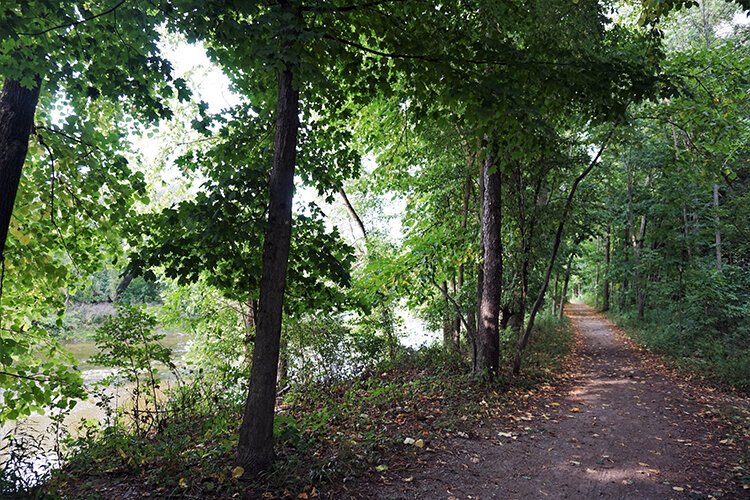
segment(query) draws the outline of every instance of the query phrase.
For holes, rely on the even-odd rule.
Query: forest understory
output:
[[[230,478],[231,453],[192,463],[183,456],[203,449],[207,455],[216,442],[201,440],[201,434],[179,427],[192,437],[171,464],[157,461],[129,468],[125,461],[117,468],[108,457],[99,457],[113,470],[103,473],[90,473],[91,462],[75,463],[49,487],[69,498],[124,498],[161,497],[302,499],[311,498],[455,499],[594,498],[746,498],[750,489],[750,398],[745,394],[708,384],[687,371],[678,371],[661,357],[638,346],[611,322],[588,306],[572,303],[567,311],[575,334],[568,338],[569,351],[549,351],[551,344],[534,346],[534,367],[523,380],[508,378],[493,384],[467,379],[449,358],[437,372],[432,364],[409,363],[365,377],[291,404],[279,401],[279,418],[294,417],[307,424],[313,414],[318,427],[282,430],[279,466],[267,476],[253,483]],[[564,330],[538,342],[558,344],[566,339]],[[193,428],[208,429],[207,422],[189,422]]]
[[[18,0],[0,7],[0,497],[371,498],[749,498],[747,403],[750,367],[750,0],[102,0]]]

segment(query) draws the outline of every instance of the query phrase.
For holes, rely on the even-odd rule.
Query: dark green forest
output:
[[[739,493],[749,488],[750,421],[740,416],[750,386],[750,2],[714,0],[373,0],[126,0],[86,1],[21,0],[0,2],[0,389],[0,496],[23,498],[306,498],[389,497],[374,485],[405,461],[420,464],[422,449],[440,449],[438,435],[470,439],[495,420],[523,421],[541,394],[559,397],[587,356],[579,322],[570,319],[570,303],[617,326],[626,343],[705,393],[735,398],[725,413],[734,433],[719,436],[743,457],[729,473]],[[410,488],[418,471],[394,480]],[[427,490],[403,498],[434,498]]]

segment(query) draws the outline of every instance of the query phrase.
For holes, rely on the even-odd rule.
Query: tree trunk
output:
[[[722,258],[721,243],[720,220],[718,212],[719,206],[719,185],[714,182],[713,189],[713,201],[715,212],[715,223],[716,227],[715,234],[716,268],[718,272],[722,272]]]
[[[40,86],[39,79],[33,89],[26,89],[17,81],[9,79],[4,82],[3,90],[0,94],[0,262],[3,258],[11,217],[23,167],[28,149],[29,141],[33,128],[33,120],[38,101]]]
[[[443,281],[439,286],[444,297],[443,324],[443,348],[447,351],[451,350],[453,322],[451,312],[451,305],[448,296],[448,286],[447,281]]]
[[[629,286],[629,281],[628,277],[630,270],[629,259],[630,261],[631,236],[633,229],[634,220],[633,205],[633,193],[634,189],[633,182],[633,176],[629,164],[626,163],[627,175],[627,220],[624,232],[624,239],[623,268],[625,272],[623,273],[622,292],[620,298],[620,309],[623,310],[631,303],[628,296]]]
[[[257,301],[252,298],[248,298],[246,305],[246,310],[243,314],[243,318],[245,329],[244,345],[245,357],[245,364],[249,370],[252,366],[252,349],[255,339],[255,334],[257,319]]]
[[[639,231],[634,243],[635,250],[634,255],[634,265],[635,269],[634,282],[634,287],[636,299],[636,304],[638,312],[638,318],[642,320],[645,316],[645,303],[646,297],[642,274],[640,269],[641,255],[645,238],[645,234],[647,222],[646,216],[642,214]]]
[[[555,277],[553,290],[552,297],[552,313],[554,314],[557,309],[558,286],[559,278],[559,272],[555,272]]]
[[[294,86],[293,70],[288,66],[278,74],[278,92],[274,157],[270,180],[270,198],[262,264],[262,270],[255,345],[249,390],[240,431],[238,450],[238,463],[252,475],[270,467],[273,457],[273,424],[276,394],[276,380],[279,355],[283,303],[291,234],[291,219],[299,119],[299,91]],[[291,5],[283,3],[284,10],[291,10]]]
[[[499,319],[502,279],[501,215],[501,175],[499,167],[495,163],[494,155],[490,153],[485,160],[483,169],[484,187],[484,197],[482,223],[482,244],[484,253],[483,266],[483,282],[479,312],[480,319],[477,335],[477,360],[475,371],[479,373],[484,373],[491,377],[497,374],[499,366]]]
[[[367,241],[368,235],[365,227],[362,220],[354,208],[345,192],[343,188],[339,189],[339,194],[341,197],[350,215],[357,225],[361,233],[363,238]]]
[[[607,135],[596,155],[582,173],[577,176],[566,199],[565,204],[558,225],[552,250],[541,287],[530,312],[530,316],[525,328],[524,332],[519,341],[513,365],[513,373],[517,375],[520,371],[521,367],[523,353],[530,339],[536,316],[541,308],[548,286],[562,239],[565,225],[576,192],[579,185],[591,171],[599,160],[609,140],[614,132],[613,128]]]
[[[455,352],[460,352],[460,343],[461,321],[460,315],[456,312],[457,313],[453,316],[451,332],[451,349]],[[451,281],[451,285],[454,296],[458,295],[459,289],[456,279],[452,277]]]
[[[595,308],[599,309],[599,302],[600,298],[599,294],[600,276],[600,263],[597,258],[595,270]]]
[[[474,372],[478,371],[477,365],[478,351],[478,333],[481,321],[481,305],[484,283],[484,272],[483,268],[484,250],[484,243],[481,231],[481,221],[483,217],[484,209],[485,184],[484,173],[484,161],[477,161],[478,173],[478,209],[480,223],[479,252],[480,260],[477,266],[477,288],[475,308],[474,309],[475,317],[472,341],[472,349],[473,353],[472,360],[472,368]],[[481,147],[481,142],[478,138],[477,143],[477,159],[480,159]]]
[[[575,253],[571,252],[566,265],[565,274],[559,305],[558,314],[559,319],[563,320],[564,314],[564,307],[566,303],[567,299],[567,294],[571,271],[572,263]]]
[[[611,250],[611,225],[608,225],[605,243],[605,267],[604,272],[603,295],[603,300],[602,311],[607,312],[610,308],[610,272]]]

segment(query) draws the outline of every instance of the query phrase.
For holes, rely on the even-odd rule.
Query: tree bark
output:
[[[718,272],[722,272],[722,258],[721,243],[720,220],[718,212],[719,206],[719,185],[714,182],[713,189],[713,201],[715,212],[715,226],[716,224],[715,236],[716,268]]]
[[[354,220],[360,230],[365,241],[369,238],[365,227],[361,219],[348,198],[343,188],[339,189],[339,193],[350,215]]]
[[[245,304],[246,309],[243,313],[243,318],[245,329],[244,345],[245,357],[245,363],[248,369],[251,369],[252,365],[252,347],[255,340],[255,336],[257,320],[257,301],[250,297]]]
[[[554,314],[557,309],[558,286],[559,278],[559,271],[556,271],[555,274],[554,284],[553,288],[552,297],[552,313]]]
[[[452,338],[452,331],[453,323],[451,313],[451,305],[448,298],[449,294],[447,281],[440,282],[440,288],[444,298],[444,309],[442,314],[443,316],[443,348],[447,351],[451,350]]]
[[[482,216],[482,226],[483,267],[482,271],[483,281],[479,311],[480,320],[477,335],[477,360],[475,371],[486,374],[491,377],[497,374],[499,366],[499,318],[502,282],[501,212],[502,203],[501,194],[501,175],[500,170],[495,164],[495,157],[491,152],[485,159],[482,175],[484,179],[484,197]]]
[[[645,305],[646,297],[642,274],[640,269],[641,255],[645,238],[645,234],[647,223],[647,219],[645,215],[642,215],[638,234],[634,242],[634,265],[635,269],[634,282],[634,287],[636,299],[636,304],[638,312],[638,318],[642,320],[645,316]]]
[[[37,79],[35,87],[31,89],[25,89],[19,82],[7,78],[0,93],[0,261],[3,257],[11,218],[23,167],[28,150],[30,136],[33,130],[33,120],[38,101],[41,81]]]
[[[607,226],[607,233],[605,243],[605,265],[604,272],[603,295],[603,300],[602,311],[607,312],[610,308],[610,272],[611,250],[611,224]]]
[[[478,212],[480,225],[479,246],[479,253],[480,259],[477,265],[477,281],[476,300],[474,310],[475,315],[473,323],[473,330],[472,345],[472,368],[474,372],[478,371],[477,367],[478,349],[478,331],[480,327],[481,319],[481,313],[480,309],[482,298],[484,283],[484,272],[483,268],[484,250],[484,244],[481,231],[481,222],[483,217],[485,189],[484,168],[484,161],[480,160],[481,146],[481,140],[477,139],[477,148],[478,184]]]
[[[620,298],[620,309],[623,310],[632,302],[629,299],[629,282],[628,275],[631,269],[629,262],[630,258],[631,236],[633,229],[634,220],[633,207],[633,193],[634,189],[633,182],[633,177],[630,166],[627,162],[626,164],[627,186],[627,221],[624,229],[623,266],[624,269],[622,286]]]
[[[273,457],[273,425],[276,394],[276,380],[279,356],[283,303],[290,245],[296,152],[299,124],[299,91],[294,86],[294,77],[292,68],[288,66],[278,74],[278,92],[274,157],[270,180],[270,198],[262,264],[262,270],[255,345],[249,391],[245,406],[237,454],[238,464],[251,474],[255,474],[266,469],[271,465]],[[290,4],[285,2],[283,6],[287,11],[291,10]]]
[[[560,299],[558,313],[558,318],[562,320],[564,316],[564,309],[567,299],[567,295],[572,265],[572,261],[574,257],[575,253],[572,251],[568,258],[565,271],[565,275],[562,289],[562,293]]]
[[[460,344],[461,322],[461,318],[457,312],[453,317],[451,333],[451,349],[455,352],[460,352]],[[452,290],[454,295],[457,295],[459,291],[459,287],[455,278],[452,278],[451,281]]]

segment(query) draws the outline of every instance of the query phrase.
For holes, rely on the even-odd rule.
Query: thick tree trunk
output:
[[[472,345],[473,356],[472,357],[472,367],[474,372],[478,372],[478,333],[481,321],[481,305],[484,283],[484,269],[483,265],[484,253],[484,243],[481,231],[481,222],[483,218],[484,208],[485,185],[484,170],[484,161],[477,161],[478,173],[478,211],[480,224],[479,247],[479,252],[480,260],[477,266],[477,286],[476,301],[474,310],[475,316]],[[481,151],[481,141],[477,139],[477,159],[479,159]]]
[[[602,311],[608,311],[610,308],[610,272],[611,250],[611,225],[608,225],[605,243],[605,265],[604,272],[603,295],[603,300]]]
[[[497,374],[499,366],[499,319],[502,279],[501,215],[501,176],[500,169],[495,164],[495,157],[489,153],[485,160],[483,169],[484,187],[484,195],[482,225],[482,244],[484,252],[483,265],[483,282],[479,312],[480,319],[477,335],[477,360],[475,371],[492,376]]]
[[[292,70],[288,67],[278,74],[278,91],[274,158],[270,181],[270,199],[268,211],[268,224],[265,237],[255,345],[249,391],[245,406],[238,448],[238,463],[252,475],[270,467],[273,456],[273,438],[272,434],[276,394],[276,380],[279,356],[283,301],[290,245],[296,152],[299,124],[299,92],[294,86]]]
[[[17,81],[8,79],[4,83],[3,89],[0,93],[0,261],[4,253],[11,217],[25,159],[27,154],[30,136],[33,129],[33,120],[39,97],[39,80],[33,89],[26,89]]]
[[[257,319],[257,301],[250,297],[245,305],[246,309],[243,313],[243,318],[245,329],[244,345],[245,357],[245,364],[249,370],[252,366],[252,347],[254,343]]]

